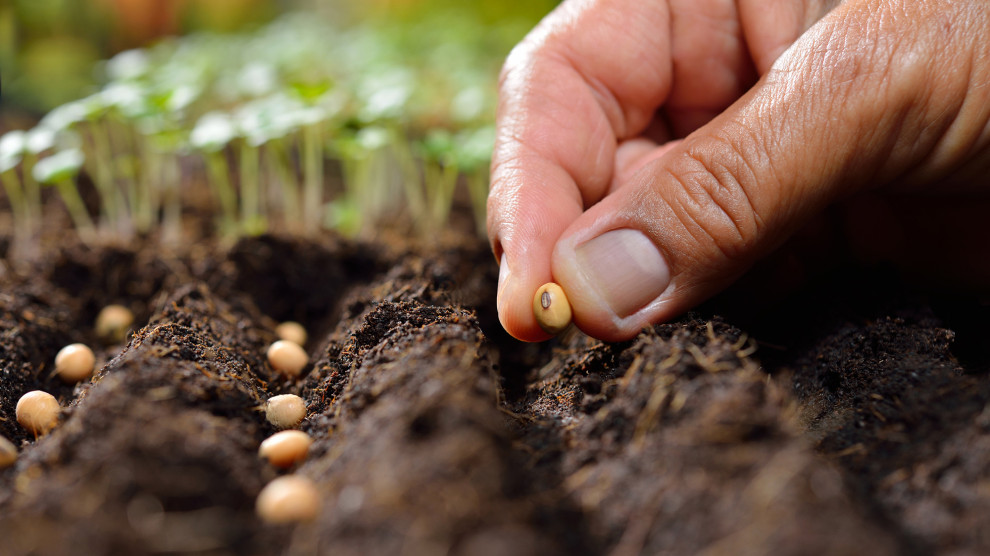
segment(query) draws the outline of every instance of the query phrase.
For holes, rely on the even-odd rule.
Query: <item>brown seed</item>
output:
[[[533,314],[539,325],[546,333],[554,335],[558,334],[569,326],[572,318],[572,311],[566,296],[558,284],[550,282],[543,285],[537,290],[533,300]]]
[[[18,456],[18,453],[15,445],[6,438],[0,435],[0,469],[8,467],[14,464]]]
[[[24,394],[16,404],[15,413],[18,423],[36,436],[45,434],[51,430],[57,425],[60,407],[55,397],[48,393],[37,390]]]
[[[104,307],[97,316],[95,323],[95,333],[100,340],[107,344],[114,344],[122,342],[126,337],[127,333],[134,321],[134,316],[131,310],[121,305],[112,304]]]
[[[319,510],[320,500],[315,484],[310,480],[304,477],[296,475],[287,475],[275,479],[265,486],[259,494],[256,501],[256,510],[259,516],[266,522],[280,524],[304,521],[309,521],[315,518]]]
[[[270,345],[267,351],[267,359],[272,368],[281,373],[289,377],[294,377],[298,376],[308,363],[308,356],[306,352],[300,345],[290,341],[283,340],[279,340]]]
[[[276,326],[275,330],[275,334],[282,340],[293,342],[301,346],[305,345],[308,337],[306,329],[300,323],[292,321],[286,321]]]
[[[306,352],[299,344],[285,340],[279,340],[268,347],[268,364],[277,371],[289,377],[297,377],[309,362],[309,356]]]
[[[93,351],[86,345],[79,343],[75,343],[64,347],[59,351],[55,358],[55,371],[64,382],[69,383],[76,383],[86,379],[92,374],[95,363],[95,357]]]
[[[291,394],[284,394],[275,396],[269,399],[266,404],[266,418],[272,425],[280,429],[284,429],[293,428],[299,425],[306,416],[307,410],[305,403],[299,396]]]
[[[259,448],[259,455],[267,460],[274,466],[285,469],[291,467],[295,464],[303,461],[307,456],[312,440],[308,434],[297,430],[286,430],[274,434],[262,442]]]

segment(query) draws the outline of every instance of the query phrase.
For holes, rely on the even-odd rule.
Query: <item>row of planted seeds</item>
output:
[[[289,15],[249,35],[191,35],[147,49],[123,52],[104,64],[105,85],[90,96],[53,109],[33,130],[13,130],[0,138],[0,178],[11,209],[16,239],[29,243],[41,230],[42,191],[46,185],[55,187],[82,238],[123,237],[161,229],[164,237],[178,236],[190,187],[208,191],[216,210],[216,230],[223,235],[253,234],[272,229],[310,233],[330,227],[352,235],[373,228],[377,221],[404,210],[420,231],[431,232],[445,225],[456,188],[464,183],[481,222],[487,186],[487,166],[493,142],[494,91],[498,65],[516,33],[464,19],[422,22],[423,28],[364,27],[342,30],[308,15]],[[96,217],[79,190],[90,183],[99,204]]]
[[[306,459],[312,439],[304,431],[295,430],[305,418],[307,410],[304,400],[297,395],[285,394],[270,397],[265,404],[266,419],[275,427],[282,430],[262,442],[258,454],[276,468],[289,469]],[[281,523],[313,519],[320,506],[314,483],[305,477],[287,474],[274,480],[263,489],[257,500],[257,512],[262,519],[275,523]],[[267,350],[267,359],[273,369],[288,376],[298,376],[308,363],[308,356],[303,348],[308,335],[302,325],[294,322],[284,322],[274,330],[281,339],[273,343]],[[25,393],[17,402],[15,412],[17,422],[36,438],[45,435],[58,425],[61,408],[56,398],[48,392],[37,390]],[[76,343],[62,348],[55,357],[55,374],[68,383],[77,383],[91,376],[95,365],[95,354],[86,344]],[[97,335],[108,342],[121,341],[134,320],[133,314],[126,307],[111,304],[101,311],[96,322]],[[18,448],[9,440],[0,435],[0,468],[9,467],[17,461]]]

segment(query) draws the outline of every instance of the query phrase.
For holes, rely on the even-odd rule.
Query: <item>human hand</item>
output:
[[[532,295],[543,282],[558,281],[569,297],[577,326],[590,335],[609,341],[629,339],[645,325],[670,319],[730,285],[749,268],[816,221],[828,206],[841,209],[840,239],[858,256],[895,262],[922,274],[954,278],[986,288],[990,281],[990,25],[990,2],[849,0],[833,8],[828,1],[768,2],[757,0],[588,0],[569,0],[557,8],[509,55],[502,73],[487,230],[500,266],[498,313],[504,328],[516,338],[532,341],[547,339],[532,315]]]

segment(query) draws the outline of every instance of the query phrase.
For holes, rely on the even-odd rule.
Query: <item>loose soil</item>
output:
[[[151,240],[126,247],[62,245],[25,271],[7,263],[0,282],[0,432],[20,448],[17,464],[0,472],[0,555],[107,554],[408,554],[533,555],[560,554],[990,554],[990,390],[989,305],[974,298],[913,292],[883,272],[847,269],[798,291],[779,304],[740,312],[718,299],[675,322],[652,327],[628,343],[604,344],[572,331],[544,344],[521,344],[505,336],[493,311],[497,271],[485,246],[472,241],[441,239],[429,247],[395,241],[368,243],[261,236],[225,248],[208,241],[167,251]],[[315,439],[308,461],[290,471],[314,479],[324,504],[313,523],[268,526],[256,517],[253,504],[261,487],[281,473],[257,457],[258,444],[274,431],[260,410],[268,396],[301,394],[310,412],[301,427]],[[306,324],[312,363],[296,381],[277,376],[262,356],[282,319]],[[64,409],[59,428],[37,440],[15,422],[17,398],[33,388],[54,393]],[[67,386],[51,373],[56,351],[72,341],[96,347],[99,369],[91,381]],[[112,302],[131,307],[138,321],[123,345],[99,345],[91,326],[99,309]]]

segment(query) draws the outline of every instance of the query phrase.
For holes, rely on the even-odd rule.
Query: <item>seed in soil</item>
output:
[[[307,330],[299,323],[292,321],[285,321],[276,326],[275,331],[276,336],[285,341],[296,343],[297,345],[304,346],[308,338]]]
[[[15,413],[18,423],[36,436],[45,434],[51,430],[57,425],[60,407],[55,397],[46,392],[36,390],[24,394],[16,404]]]
[[[296,430],[286,430],[274,434],[261,443],[259,450],[259,455],[268,460],[270,464],[279,468],[286,469],[306,459],[312,440],[309,435],[304,432]]]
[[[291,394],[284,394],[275,396],[269,399],[266,405],[266,418],[272,425],[280,429],[284,429],[293,428],[299,425],[306,416],[307,410],[305,403],[301,397]]]
[[[566,296],[559,285],[549,281],[537,290],[533,300],[533,313],[540,327],[549,334],[555,335],[565,330],[570,324],[572,317],[572,311]]]
[[[308,356],[304,349],[298,344],[294,342],[283,340],[278,340],[271,345],[267,351],[267,355],[268,361],[272,368],[281,373],[289,377],[297,377],[308,363]]]
[[[126,337],[127,332],[134,322],[134,316],[131,310],[121,305],[112,304],[104,307],[97,316],[95,323],[95,332],[98,338],[107,345],[121,343]]]
[[[265,486],[259,494],[256,503],[256,511],[263,520],[270,523],[281,524],[312,520],[319,511],[320,502],[315,484],[310,480],[304,477],[296,475],[287,475],[275,479]]]
[[[93,351],[86,345],[79,343],[75,343],[64,347],[59,351],[55,358],[55,373],[65,382],[70,384],[79,382],[86,379],[92,374],[95,363],[95,357]]]
[[[8,467],[14,464],[16,461],[18,453],[15,445],[6,438],[0,435],[0,469]]]

